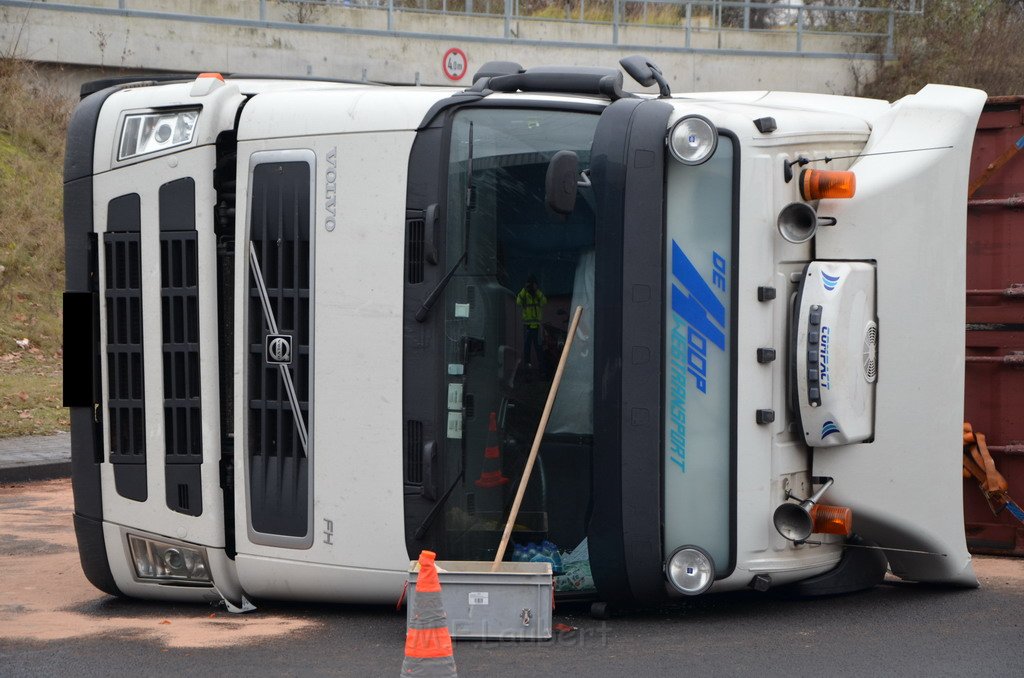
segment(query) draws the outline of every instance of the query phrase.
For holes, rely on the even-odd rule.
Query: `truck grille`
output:
[[[203,506],[202,479],[203,448],[200,379],[200,351],[198,269],[198,239],[195,216],[196,191],[194,178],[185,177],[162,184],[159,191],[161,329],[162,351],[166,504],[170,509],[193,516],[201,515]]]
[[[311,342],[311,211],[310,196],[311,164],[304,162],[266,162],[253,167],[251,198],[250,250],[259,269],[250,261],[248,316],[248,440],[250,499],[253,531],[265,534],[300,538],[309,534],[309,414]],[[289,343],[289,361],[281,361],[282,350],[268,357],[268,334],[275,334]],[[298,417],[292,409],[288,376],[299,408]],[[262,298],[259,275],[265,285],[266,299]],[[268,310],[277,328],[272,331]]]
[[[407,283],[414,284],[422,282],[424,278],[425,236],[425,221],[421,219],[409,219],[407,223]]]
[[[140,233],[136,232],[105,232],[103,238],[105,253],[105,295],[107,331],[108,409],[110,462],[115,465],[115,485],[119,495],[138,501],[145,501],[148,495],[145,474],[146,444],[142,333]],[[133,198],[137,210],[138,196]]]
[[[405,484],[420,485],[423,481],[423,422],[411,419],[406,421],[405,456]]]
[[[201,505],[189,500],[188,480],[200,481],[199,467],[203,460],[201,407],[197,262],[197,233],[193,231],[160,233],[163,377],[165,432],[165,446],[168,480],[168,504],[171,509],[199,516]],[[173,469],[172,465],[195,465],[194,469]],[[197,490],[190,493],[194,500],[202,496]]]

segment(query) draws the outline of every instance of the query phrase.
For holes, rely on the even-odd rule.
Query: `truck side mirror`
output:
[[[549,162],[546,174],[545,185],[545,202],[548,208],[560,216],[566,216],[572,213],[576,201],[579,170],[579,159],[574,151],[562,150],[555,153]]]
[[[661,98],[671,97],[670,87],[660,68],[645,57],[638,55],[621,58],[619,64],[629,75],[643,87],[647,87],[657,83],[659,88]]]

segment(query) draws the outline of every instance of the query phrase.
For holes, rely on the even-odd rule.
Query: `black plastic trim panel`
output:
[[[102,430],[100,389],[97,260],[97,239],[93,232],[92,193],[92,176],[65,185],[64,201],[66,278],[66,294],[87,302],[88,324],[68,326],[69,317],[76,318],[80,310],[65,311],[64,352],[66,405],[70,407],[72,478],[75,512],[81,516],[95,520],[102,520],[102,500],[100,466],[102,459]],[[76,393],[69,393],[69,378],[79,380],[75,385]],[[85,554],[81,551],[84,566]]]
[[[76,108],[68,125],[64,164],[64,181],[66,186],[72,182],[91,176],[93,172],[93,165],[96,128],[100,111],[107,98],[121,89],[125,89],[129,85],[124,83],[93,92],[83,98]],[[91,195],[90,190],[89,216],[91,226]],[[77,235],[85,233],[77,228],[73,228]],[[65,228],[68,232],[68,223],[65,219]]]
[[[216,141],[216,165],[212,179],[217,198],[214,226],[216,241],[217,328],[219,411],[220,425],[220,449],[219,472],[223,511],[226,555],[233,560],[236,554],[235,530],[234,401],[234,342],[235,332],[234,317],[235,303],[234,282],[235,260],[235,232],[237,173],[237,133],[238,121],[245,104],[244,100],[236,113],[235,125],[232,130],[221,132]]]
[[[163,184],[159,190],[159,223],[161,231],[194,231],[196,227],[195,218],[195,182],[193,178],[186,177]]]
[[[108,594],[116,596],[122,595],[112,575],[107,556],[102,522],[76,513],[73,519],[81,565],[84,573],[89,581],[98,589]]]
[[[719,128],[719,135],[730,139],[733,143],[732,194],[732,244],[730,277],[731,293],[731,349],[730,361],[732,366],[730,402],[730,523],[730,560],[716,574],[716,579],[722,579],[731,575],[735,571],[737,557],[738,521],[738,498],[737,485],[738,463],[738,424],[739,355],[738,350],[739,320],[739,284],[740,233],[741,157],[741,147],[739,137],[732,131]]]
[[[593,486],[591,519],[587,530],[592,572],[599,594],[605,600],[628,602],[632,599],[623,536],[621,424],[620,409],[621,402],[622,312],[621,304],[624,201],[628,132],[640,101],[622,100],[611,105],[602,115],[597,128],[591,155],[591,180],[604,190],[597,191],[595,250],[595,316],[602,320],[595,325]]]
[[[312,260],[310,223],[312,206],[310,202],[311,167],[306,161],[257,163],[252,171],[250,240],[260,264],[279,334],[290,336],[292,361],[286,367],[293,381],[301,417],[308,423],[310,410],[312,343],[310,317]],[[263,534],[302,538],[309,534],[309,494],[312,488],[309,459],[303,449],[279,366],[266,362],[265,347],[270,328],[266,322],[254,273],[250,272],[248,283],[248,354],[247,358],[249,446],[249,494],[252,529]]]
[[[419,539],[415,536],[422,526],[439,527],[442,520],[427,521],[443,491],[439,456],[433,453],[444,433],[437,422],[443,422],[445,407],[439,396],[441,391],[436,387],[444,378],[437,351],[442,342],[443,313],[432,312],[420,323],[413,319],[425,296],[443,276],[447,266],[444,228],[437,228],[433,244],[437,253],[437,265],[424,261],[418,282],[411,282],[407,274],[404,281],[403,322],[403,422],[403,446],[406,456],[403,478],[406,546],[411,558],[424,549],[437,550],[440,546],[439,530],[426,529]],[[444,127],[432,126],[417,133],[410,155],[406,210],[406,221],[424,220],[428,206],[443,204],[443,184],[447,175],[446,133]],[[443,100],[451,105],[467,101],[463,96],[462,101]],[[406,249],[406,270],[408,270],[410,250]],[[445,223],[444,213],[437,217],[441,224]]]
[[[194,79],[197,75],[196,73],[153,73],[151,74],[140,74],[100,79],[83,83],[80,88],[80,97],[84,99],[93,94],[108,89],[121,89],[146,85],[167,84],[173,82],[187,82]]]
[[[94,333],[93,322],[96,295],[91,292],[63,292],[63,359],[64,363],[63,378],[63,406],[68,407],[78,407],[91,408],[94,402],[93,365],[96,347],[92,339]]]
[[[625,99],[613,102],[601,116],[592,153],[592,180],[599,187],[595,281],[596,315],[602,319],[595,328],[595,415],[594,445],[593,508],[589,531],[592,572],[599,592],[603,600],[654,603],[667,598],[662,570],[662,500],[661,387],[663,244],[664,141],[671,107],[663,102]],[[629,237],[624,233],[627,221],[630,229]]]
[[[662,351],[664,336],[663,290],[665,277],[664,236],[664,206],[665,138],[672,107],[665,102],[647,101],[636,107],[631,124],[626,160],[628,164],[624,194],[626,219],[623,226],[621,302],[622,306],[621,347],[622,372],[620,413],[622,465],[623,536],[630,587],[637,601],[644,603],[657,603],[666,597],[663,572],[662,515],[663,416]]]
[[[74,501],[76,532],[82,568],[91,582],[102,590],[117,595],[106,554],[102,529],[102,496],[100,466],[103,454],[100,383],[100,368],[98,276],[98,243],[94,228],[92,171],[96,124],[103,103],[117,88],[111,88],[87,98],[80,103],[69,122],[64,169],[65,292],[79,302],[91,298],[89,323],[68,328],[65,316],[65,391],[70,412],[72,469],[71,474]],[[68,372],[79,382],[74,393],[68,391]],[[73,337],[75,349],[70,351],[69,341]],[[94,528],[80,528],[80,523]]]
[[[126,232],[139,233],[141,229],[141,203],[139,193],[130,193],[111,199],[108,204],[107,232]]]
[[[806,263],[802,268],[800,281],[795,295],[791,300],[786,298],[785,303],[793,303],[788,313],[790,322],[789,333],[789,361],[787,367],[789,374],[788,386],[789,406],[789,411],[795,426],[800,432],[805,431],[802,420],[802,415],[799,403],[799,391],[806,383],[806,377],[801,379],[797,369],[797,351],[799,344],[798,328],[799,324],[799,311],[802,306],[802,299],[810,263]]]

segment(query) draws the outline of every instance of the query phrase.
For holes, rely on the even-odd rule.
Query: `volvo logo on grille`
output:
[[[265,349],[265,359],[268,364],[287,365],[292,363],[292,338],[290,335],[278,334],[268,334],[266,338]]]

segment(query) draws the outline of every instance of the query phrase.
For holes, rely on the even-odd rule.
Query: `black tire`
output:
[[[773,590],[782,595],[806,598],[848,594],[869,589],[882,582],[888,568],[888,563],[883,551],[863,548],[848,548],[836,568],[826,573]],[[846,542],[858,546],[878,546],[853,534]]]

